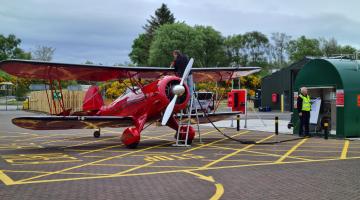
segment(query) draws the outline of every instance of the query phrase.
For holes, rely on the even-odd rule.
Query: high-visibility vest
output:
[[[311,111],[311,108],[310,97],[308,94],[306,97],[301,94],[300,93],[299,97],[302,98],[303,102],[302,100],[302,109],[300,110],[305,111]]]

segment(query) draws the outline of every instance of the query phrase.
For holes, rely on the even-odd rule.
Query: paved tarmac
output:
[[[221,128],[224,132],[238,139],[255,141],[259,144],[241,144],[223,137],[211,127],[201,127],[203,143],[199,143],[197,138],[191,148],[172,147],[174,131],[166,127],[151,126],[142,132],[142,141],[137,149],[127,149],[120,143],[119,136],[122,130],[116,129],[104,129],[100,138],[92,138],[92,130],[46,131],[31,131],[15,127],[11,122],[11,118],[29,113],[17,111],[0,111],[0,200],[29,199],[155,199],[311,199],[360,199],[360,193],[360,141],[355,141],[315,138],[303,138],[280,144],[265,144],[278,140],[295,139],[295,136],[282,134],[278,136],[266,132],[243,130],[239,132],[230,128]]]

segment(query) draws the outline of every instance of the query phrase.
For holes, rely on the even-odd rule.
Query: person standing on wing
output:
[[[174,59],[171,64],[170,67],[170,68],[174,68],[175,72],[178,75],[176,76],[182,77],[187,65],[189,61],[189,58],[184,54],[182,54],[180,50],[174,50],[172,54],[173,54]],[[191,70],[187,78],[187,84],[189,88],[190,92],[190,96],[192,96],[193,92],[193,80],[192,73]]]
[[[310,97],[308,94],[307,88],[306,87],[302,87],[301,89],[300,87],[300,93],[298,98],[297,99],[297,109],[299,114],[300,122],[299,132],[299,136],[303,136],[304,133],[306,137],[310,136],[309,134],[309,128],[310,116],[311,106]]]

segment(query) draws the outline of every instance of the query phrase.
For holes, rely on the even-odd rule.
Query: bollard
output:
[[[328,124],[326,121],[324,124],[324,132],[325,130],[324,135],[324,139],[326,139],[327,141],[328,137]]]
[[[279,120],[278,116],[275,116],[275,134],[278,135],[278,118]]]
[[[237,131],[240,131],[240,114],[238,114],[237,117]]]

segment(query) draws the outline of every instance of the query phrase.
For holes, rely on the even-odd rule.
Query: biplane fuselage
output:
[[[171,90],[173,85],[176,85],[180,83],[180,78],[173,76],[166,76],[162,78],[135,90],[133,90],[121,96],[109,105],[105,106],[102,106],[96,115],[103,116],[129,116],[133,118],[134,123],[134,127],[128,127],[124,132],[122,136],[122,140],[125,145],[130,145],[139,142],[140,138],[140,133],[146,123],[157,120],[161,118],[165,109],[174,95]],[[186,92],[177,101],[174,111],[175,113],[185,108],[190,98],[188,87],[185,85]],[[176,130],[178,129],[178,123],[172,116],[167,125]],[[194,134],[191,134],[190,138],[193,138]]]

